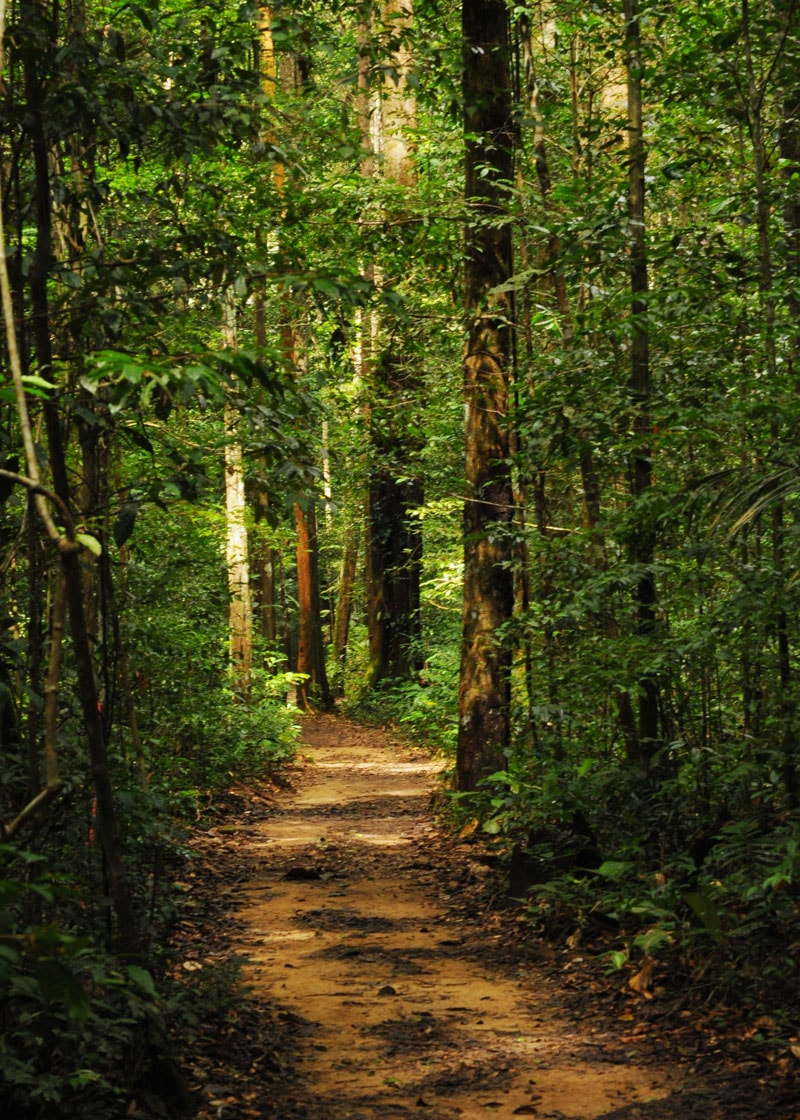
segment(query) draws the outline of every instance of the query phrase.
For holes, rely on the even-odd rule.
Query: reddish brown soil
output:
[[[800,1113],[789,1068],[699,1035],[687,1014],[673,1016],[656,1001],[593,982],[578,952],[542,944],[526,930],[524,912],[506,901],[501,881],[473,845],[450,839],[437,827],[429,807],[438,767],[426,752],[400,747],[382,732],[328,716],[317,716],[304,722],[303,761],[293,776],[291,792],[255,791],[238,801],[238,811],[197,837],[195,871],[186,878],[205,934],[217,923],[217,946],[203,958],[200,943],[187,940],[186,968],[208,978],[210,969],[238,954],[253,995],[241,1008],[226,1009],[197,1034],[188,1069],[198,1101],[197,1120],[277,1117],[304,1120],[395,1120],[410,1116],[439,1120],[480,1120],[493,1115],[588,1120],[730,1120],[798,1120]]]

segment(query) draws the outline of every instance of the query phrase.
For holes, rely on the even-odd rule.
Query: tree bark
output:
[[[254,604],[261,635],[273,647],[277,639],[275,552],[268,540],[259,538],[254,545],[252,552],[252,564]],[[254,508],[256,526],[266,524],[269,507],[268,495],[261,486],[256,494]]]
[[[297,536],[298,620],[298,639],[297,672],[306,678],[297,688],[298,706],[309,711],[313,703],[327,710],[334,705],[327,678],[320,620],[321,611],[315,507],[310,503],[304,507],[298,500],[295,504],[295,523]]]
[[[423,533],[412,511],[423,503],[424,492],[417,462],[422,443],[413,423],[419,381],[400,330],[392,330],[393,338],[370,368],[373,399],[369,420],[371,450],[367,502],[366,590],[369,655],[368,686],[373,687],[383,679],[404,679],[421,669],[420,582]],[[417,178],[410,139],[416,127],[416,100],[408,79],[413,59],[408,37],[413,24],[412,0],[389,0],[382,10],[382,21],[395,45],[389,59],[391,70],[384,76],[379,116],[383,177],[406,190],[414,187]],[[362,110],[362,139],[366,147],[369,143],[369,115]],[[365,161],[363,172],[374,174],[373,160]],[[380,324],[372,323],[373,336],[379,336]]]
[[[246,518],[247,509],[242,448],[238,432],[238,414],[233,404],[227,401],[224,412],[225,433],[226,558],[229,596],[229,638],[232,681],[237,695],[245,701],[249,697],[252,663],[252,614],[248,544]],[[229,287],[223,295],[222,341],[225,348],[235,348],[237,344],[236,311],[233,290]]]
[[[464,122],[466,146],[466,201],[470,211],[466,249],[466,309],[469,321],[464,363],[466,495],[464,518],[464,580],[456,780],[458,790],[474,790],[486,775],[505,766],[510,739],[510,651],[502,632],[513,612],[511,522],[514,507],[509,457],[508,411],[513,311],[509,292],[491,293],[508,281],[514,268],[510,222],[501,222],[513,173],[513,131],[507,8],[503,0],[462,0]]]
[[[122,951],[134,956],[138,953],[139,941],[131,892],[123,859],[101,712],[84,612],[84,594],[79,555],[73,541],[66,539],[62,548],[59,540],[59,555],[65,582],[78,692],[89,748],[89,755],[97,802],[98,829],[108,870],[111,892],[118,923],[117,940]],[[51,327],[47,288],[51,251],[51,206],[48,150],[42,108],[42,78],[31,54],[26,54],[24,62],[26,104],[33,156],[36,233],[35,250],[28,278],[31,301],[34,343],[39,375],[49,379],[52,375]],[[48,440],[49,457],[55,492],[65,511],[69,511],[70,497],[60,418],[55,398],[47,398],[43,404]],[[21,8],[23,26],[44,27],[40,3],[29,0]],[[51,536],[52,519],[39,509]],[[47,49],[52,53],[55,44],[47,42]],[[30,465],[37,471],[34,455]]]
[[[333,662],[336,674],[335,687],[335,695],[344,695],[345,674],[349,628],[352,611],[353,596],[359,548],[359,534],[354,526],[349,525],[346,534],[344,551],[341,563],[333,644]]]
[[[638,636],[650,643],[655,635],[656,611],[656,588],[653,567],[655,556],[655,535],[645,499],[652,486],[650,405],[652,396],[647,318],[648,275],[645,215],[645,173],[646,157],[643,132],[641,43],[638,0],[624,0],[629,152],[628,196],[631,310],[631,368],[630,391],[633,414],[632,424],[636,445],[629,459],[631,498],[638,511],[630,542],[630,560],[641,569],[635,592]],[[659,746],[659,694],[655,672],[647,670],[639,677],[638,732],[635,748],[635,761],[649,775]]]

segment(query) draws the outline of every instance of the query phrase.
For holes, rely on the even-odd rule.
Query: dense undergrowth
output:
[[[499,859],[511,896],[524,900],[532,927],[544,937],[588,952],[605,972],[645,977],[648,993],[660,986],[683,990],[691,1001],[734,1005],[794,1019],[800,996],[798,921],[800,917],[800,813],[787,806],[778,781],[760,785],[761,763],[714,775],[714,802],[700,795],[696,763],[673,761],[672,774],[655,784],[618,758],[548,761],[537,758],[523,741],[504,772],[493,775],[478,793],[450,795],[447,812],[454,828],[486,844]],[[430,745],[452,761],[456,736],[456,677],[452,667],[441,673],[435,659],[421,680],[388,684],[351,704],[349,712],[363,719],[389,722],[405,740]]]
[[[57,1120],[78,1115],[96,1120],[114,1120],[136,1104],[137,1116],[174,1116],[190,1105],[185,1079],[175,1055],[175,1040],[190,1037],[197,1024],[239,998],[235,977],[202,982],[174,966],[171,943],[184,906],[180,869],[187,858],[182,838],[231,782],[263,779],[293,757],[298,723],[283,699],[291,680],[264,674],[255,680],[251,704],[244,704],[224,687],[204,699],[164,707],[159,736],[149,738],[147,782],[122,742],[114,760],[117,805],[123,825],[123,853],[133,892],[140,948],[134,956],[119,954],[105,861],[96,833],[96,810],[90,778],[79,765],[48,812],[19,842],[0,845],[0,1113],[24,1120]],[[178,749],[166,749],[171,735]]]
[[[688,1000],[764,1011],[795,1021],[800,985],[796,964],[800,907],[800,816],[777,799],[759,798],[702,816],[671,782],[650,790],[639,775],[619,765],[567,771],[563,766],[544,769],[540,780],[510,771],[494,775],[479,794],[458,796],[452,806],[463,833],[481,835],[502,856],[511,895],[525,901],[531,923],[543,936],[593,955],[604,970],[636,978],[649,996],[657,988],[683,989]]]

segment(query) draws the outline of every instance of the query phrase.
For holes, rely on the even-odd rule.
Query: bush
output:
[[[41,873],[35,881],[25,879],[29,870],[41,867],[41,858],[5,845],[0,851],[5,876],[0,881],[0,1032],[4,1040],[0,1053],[0,1112],[24,1120],[29,1117],[115,1119],[124,1111],[123,1102],[146,1080],[153,1057],[153,1040],[161,1030],[161,1006],[151,974],[140,965],[122,964],[86,936],[77,936],[55,920],[36,924],[25,919],[33,909],[54,910],[61,895],[74,896],[74,886],[55,874]]]

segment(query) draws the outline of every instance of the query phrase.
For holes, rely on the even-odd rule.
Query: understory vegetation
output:
[[[4,241],[0,472],[0,1106],[19,1118],[119,1116],[133,1097],[178,1112],[187,1102],[171,1039],[236,984],[194,994],[175,976],[168,947],[180,913],[182,836],[229,786],[274,776],[294,755],[299,711],[331,708],[396,725],[407,738],[444,752],[456,829],[494,851],[535,928],[651,990],[678,983],[698,999],[766,1009],[797,1031],[800,876],[799,522],[800,466],[800,6],[792,0],[694,2],[439,0],[294,4],[1,0],[0,184]]]

